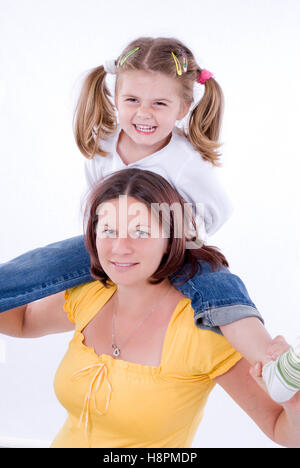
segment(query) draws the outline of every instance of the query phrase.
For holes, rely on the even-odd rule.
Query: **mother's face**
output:
[[[102,203],[97,209],[98,218],[97,229],[96,243],[99,260],[103,269],[108,276],[115,284],[130,285],[139,284],[147,282],[159,267],[163,256],[167,251],[169,243],[169,239],[164,235],[155,215],[151,211],[148,206],[132,197],[124,195],[116,199]]]

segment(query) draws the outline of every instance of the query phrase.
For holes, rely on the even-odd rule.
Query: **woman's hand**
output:
[[[272,360],[276,360],[279,356],[290,349],[290,345],[288,344],[283,336],[279,335],[274,338],[268,347],[267,352],[267,357],[269,357],[271,361]]]
[[[276,361],[279,356],[290,349],[290,345],[286,341],[284,337],[280,336],[276,336],[272,341],[268,347],[267,352],[267,357],[271,362],[271,360]],[[252,366],[249,371],[250,374],[259,386],[268,394],[268,391],[265,383],[262,377],[262,368],[263,366],[261,362],[258,362]]]
[[[290,346],[282,336],[276,336],[272,341],[267,351],[267,355],[271,360],[276,361],[279,356],[289,350]],[[265,383],[262,377],[262,363],[258,362],[250,368],[249,373],[259,386],[261,388],[268,394],[268,391]],[[300,411],[300,389],[291,399],[286,402],[282,403],[283,407],[292,409]]]
[[[262,364],[260,363],[256,363],[255,365],[250,368],[249,373],[259,386],[268,393],[267,389],[262,377]],[[300,389],[291,399],[286,402],[282,403],[282,406],[296,409],[300,412]]]
[[[268,391],[265,383],[262,377],[262,364],[260,363],[256,363],[255,365],[250,368],[249,373],[259,386],[267,393],[268,393]],[[289,406],[290,408],[294,408],[300,411],[300,389],[291,399],[286,402],[282,403],[283,407]]]

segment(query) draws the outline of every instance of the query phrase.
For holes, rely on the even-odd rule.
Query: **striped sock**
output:
[[[296,349],[291,348],[286,352],[279,356],[279,358],[275,361],[271,361],[264,365],[262,371],[262,376],[268,390],[270,397],[276,402],[280,403],[290,400],[300,389],[300,350],[297,345]]]

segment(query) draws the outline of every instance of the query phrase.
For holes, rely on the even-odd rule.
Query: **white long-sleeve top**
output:
[[[116,132],[105,140],[101,140],[101,148],[109,153],[106,157],[96,155],[91,159],[85,159],[84,169],[88,188],[103,178],[117,171],[128,168],[138,168],[158,173],[174,186],[187,203],[192,204],[196,222],[199,215],[203,218],[207,235],[212,235],[227,221],[232,212],[232,204],[221,183],[217,174],[218,168],[203,159],[179,129],[174,129],[169,143],[162,149],[138,161],[126,165],[116,151],[119,134],[122,128],[118,127]]]

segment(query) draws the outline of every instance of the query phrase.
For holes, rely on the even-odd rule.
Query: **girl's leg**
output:
[[[209,329],[222,335],[221,326],[246,317],[257,317],[263,324],[263,320],[255,305],[250,298],[247,290],[241,279],[236,275],[232,274],[228,268],[221,267],[215,272],[212,271],[210,266],[207,262],[201,261],[201,271],[200,266],[195,276],[184,283],[180,284],[190,270],[188,264],[181,270],[170,276],[171,283],[186,296],[191,299],[191,304],[194,310],[194,321],[196,326],[200,328]]]
[[[90,276],[90,260],[89,255],[86,249],[83,236],[77,236],[72,238],[51,244],[28,252],[5,263],[0,264],[0,312],[14,308],[62,291],[72,287],[95,280]]]

